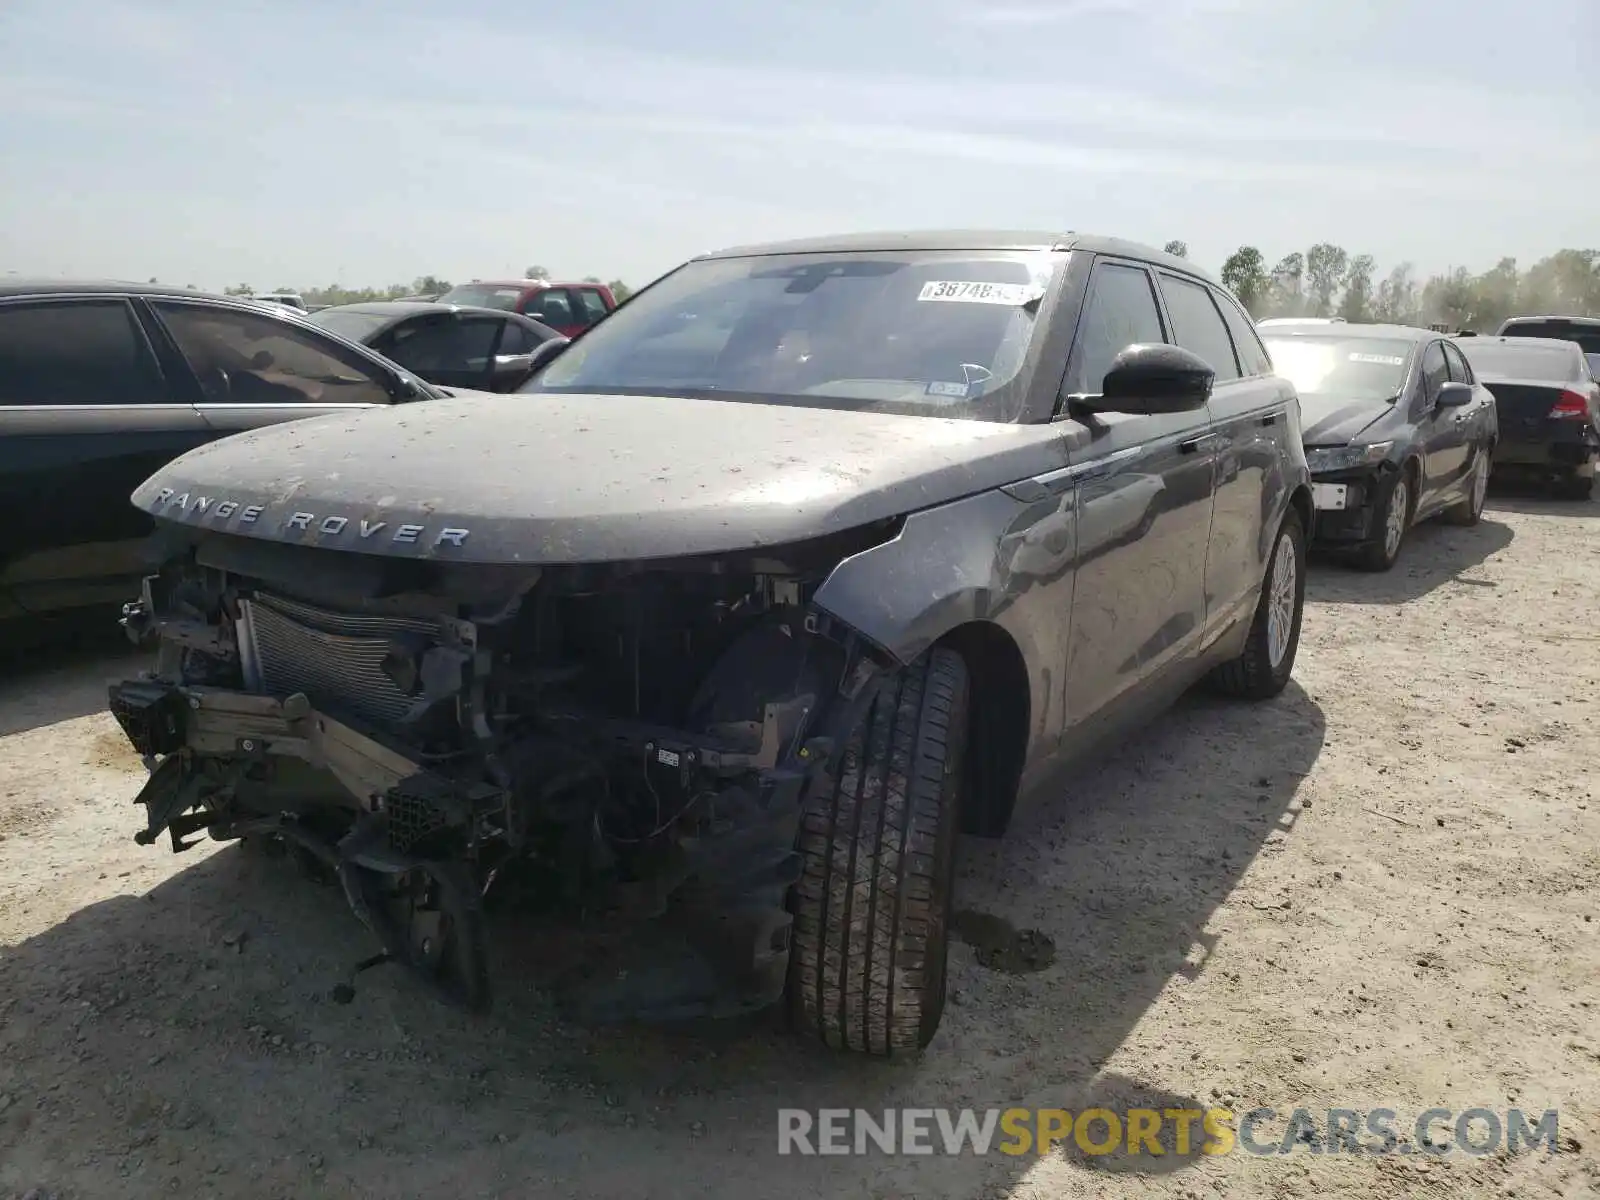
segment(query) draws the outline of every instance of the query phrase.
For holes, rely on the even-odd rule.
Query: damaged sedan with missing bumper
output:
[[[582,925],[594,948],[561,991],[579,1015],[601,1019],[735,1015],[786,1000],[797,1024],[834,1046],[883,1055],[927,1044],[940,1022],[958,834],[1000,834],[1025,783],[1206,678],[1233,695],[1266,699],[1287,685],[1298,639],[1309,492],[1292,389],[1230,362],[1231,387],[1212,389],[1212,366],[1177,344],[1111,345],[1098,309],[1135,273],[1159,338],[1162,290],[1210,305],[1222,342],[1252,334],[1233,301],[1185,262],[1123,243],[1069,236],[941,234],[847,239],[709,255],[671,273],[572,345],[517,396],[474,396],[251,433],[191,452],[145,483],[133,501],[157,518],[160,567],[124,619],[134,637],[158,645],[154,669],[111,687],[111,710],[151,768],[141,840],[186,849],[197,834],[286,845],[337,881],[382,950],[467,1008],[488,1006],[491,977],[483,911],[501,896]]]

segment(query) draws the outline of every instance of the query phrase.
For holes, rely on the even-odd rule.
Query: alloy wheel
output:
[[[1281,664],[1288,649],[1294,625],[1295,603],[1297,588],[1297,564],[1294,544],[1291,538],[1280,535],[1273,561],[1268,594],[1267,627],[1268,654],[1270,665],[1275,669]]]
[[[1406,480],[1403,476],[1394,483],[1385,517],[1384,544],[1386,557],[1391,558],[1397,556],[1405,530],[1409,504],[1409,488]]]

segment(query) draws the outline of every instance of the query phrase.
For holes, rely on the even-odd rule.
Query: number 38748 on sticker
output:
[[[1016,306],[1027,304],[1040,294],[1036,288],[1025,284],[958,281],[929,281],[923,285],[918,296],[918,301],[934,301],[982,303]]]

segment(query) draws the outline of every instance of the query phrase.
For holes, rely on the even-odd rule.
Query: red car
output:
[[[574,337],[602,319],[616,308],[616,301],[609,288],[600,284],[555,282],[539,279],[520,279],[507,281],[475,281],[454,287],[437,298],[437,303],[497,309],[519,313],[554,329],[566,337]]]

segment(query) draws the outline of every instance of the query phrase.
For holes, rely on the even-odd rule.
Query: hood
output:
[[[1373,425],[1395,410],[1395,405],[1389,401],[1351,400],[1334,396],[1302,396],[1301,401],[1303,443],[1309,446],[1329,446],[1347,444],[1356,440]]]
[[[210,443],[175,460],[136,489],[132,502],[157,518],[230,534],[365,553],[471,562],[547,564],[647,559],[753,549],[841,531],[1007,484],[1067,464],[1066,443],[1060,428],[693,399],[602,395],[460,393],[457,397],[280,424]]]

